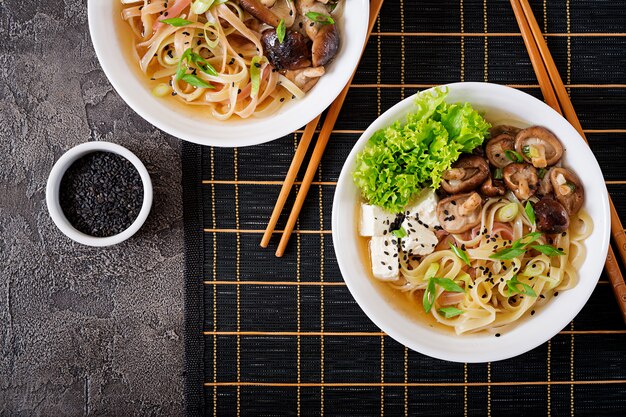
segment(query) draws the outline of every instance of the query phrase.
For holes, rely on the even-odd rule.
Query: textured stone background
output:
[[[183,257],[179,141],[158,131],[130,110],[113,90],[99,66],[88,34],[86,0],[0,0],[0,389],[0,415],[169,415],[182,413],[182,281]],[[90,248],[70,242],[52,223],[45,205],[45,183],[54,161],[73,146],[91,140],[106,140],[122,144],[137,154],[150,171],[155,188],[154,204],[149,218],[139,234],[119,246],[102,249]]]

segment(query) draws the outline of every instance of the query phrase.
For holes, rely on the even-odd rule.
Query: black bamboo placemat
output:
[[[434,85],[460,81],[486,81],[511,85],[540,98],[540,90],[507,0],[387,0],[356,76],[286,255],[280,260],[273,256],[278,234],[273,241],[274,249],[260,249],[259,242],[302,131],[265,145],[236,149],[214,149],[185,144],[183,149],[185,231],[186,235],[186,400],[188,414],[251,415],[555,415],[626,415],[626,331],[605,274],[584,310],[551,341],[518,358],[487,364],[457,364],[432,359],[405,348],[385,335],[369,321],[349,294],[338,269],[332,245],[330,220],[335,183],[345,158],[362,131],[380,114],[402,98]],[[531,2],[601,168],[621,218],[626,219],[626,2],[606,0],[536,0]]]

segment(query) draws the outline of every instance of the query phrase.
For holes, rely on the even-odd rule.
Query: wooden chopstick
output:
[[[321,113],[307,124],[297,148],[285,179],[282,186],[275,206],[261,241],[260,246],[264,248],[267,247],[271,238],[281,213],[301,166],[321,117]]]
[[[300,188],[277,249],[276,256],[281,257],[284,253],[286,247],[293,230],[307,194],[322,157],[336,121],[346,97],[354,75],[354,72],[347,84],[330,107],[327,114]],[[286,200],[296,175],[300,168],[306,149],[298,162],[295,156],[287,176],[292,172],[293,176],[288,185],[286,180],[269,223],[262,240],[261,246],[266,247],[268,243]],[[367,39],[369,38],[382,6],[384,0],[370,0],[370,14]],[[314,131],[318,121],[314,125],[311,130]],[[295,153],[298,157],[300,146]],[[304,131],[306,131],[313,122],[311,122]]]
[[[571,101],[530,6],[527,0],[511,0],[511,4],[534,68],[546,102],[558,112],[564,114],[566,118],[579,133],[584,140],[588,143]],[[615,296],[623,315],[624,320],[626,323],[626,284],[612,248],[610,244],[605,268],[613,287]],[[623,227],[613,203],[609,195],[609,200],[611,216],[611,232],[622,261],[626,264],[626,238]],[[557,102],[553,103],[556,97]]]

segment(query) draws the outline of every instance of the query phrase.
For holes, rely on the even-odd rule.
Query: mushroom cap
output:
[[[537,188],[538,178],[536,169],[531,165],[523,163],[514,163],[506,166],[503,170],[503,176],[504,182],[508,189],[512,191],[519,200],[526,200],[536,193]]]
[[[339,48],[340,40],[339,32],[335,24],[326,24],[319,29],[316,36],[313,41],[312,48],[312,56],[313,66],[317,67],[326,65],[328,63],[335,57]]]
[[[584,189],[578,176],[572,171],[568,169],[559,167],[555,167],[550,172],[550,179],[556,199],[566,208],[568,215],[573,215],[579,211],[584,201]],[[562,180],[559,179],[561,175],[565,180],[565,184],[561,184]]]
[[[441,200],[439,202],[436,209],[438,219],[445,231],[455,234],[462,233],[473,228],[480,223],[482,211],[482,200],[476,192],[470,192],[472,193],[454,195]],[[470,206],[470,211],[465,214],[461,214],[462,208],[464,204],[469,202],[475,201],[478,196],[478,205],[472,208]]]
[[[275,29],[268,29],[263,32],[261,39],[266,57],[275,68],[279,70],[283,69],[294,70],[310,66],[310,51],[307,44],[307,39],[299,33],[291,30],[287,30],[282,44],[278,39]]]
[[[463,155],[453,164],[451,169],[444,172],[441,182],[442,187],[448,194],[454,194],[467,192],[475,189],[481,185],[489,176],[489,165],[485,159],[476,155]]]
[[[561,233],[567,230],[569,226],[569,216],[566,209],[562,204],[550,197],[545,197],[534,204],[534,209],[537,227],[541,231],[547,233]]]
[[[495,197],[502,196],[506,194],[506,188],[501,180],[494,180],[490,175],[481,186],[480,190],[482,194],[488,197]]]
[[[485,153],[490,163],[497,168],[503,168],[514,162],[506,156],[506,150],[514,150],[515,146],[515,137],[508,133],[501,133],[500,135],[492,137],[487,143],[485,147]]]
[[[523,157],[525,161],[532,164],[538,168],[542,168],[556,164],[563,155],[563,146],[557,137],[549,130],[539,126],[532,126],[518,132],[515,138],[515,150]],[[539,146],[543,147],[545,154],[545,163],[540,163],[537,158],[530,157],[524,150],[526,146]]]
[[[241,7],[251,15],[261,21],[271,26],[276,27],[280,24],[280,19],[267,7],[259,0],[240,0],[239,3]]]

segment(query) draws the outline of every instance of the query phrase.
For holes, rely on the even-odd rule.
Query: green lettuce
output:
[[[391,212],[400,212],[423,188],[430,186],[434,189],[438,188],[442,175],[459,157],[462,152],[469,153],[482,144],[491,126],[482,116],[467,103],[446,104],[447,89],[438,89],[419,94],[415,101],[415,110],[406,116],[404,123],[398,121],[386,128],[379,130],[370,138],[363,151],[358,154],[353,177],[363,196],[371,204],[379,206]]]

